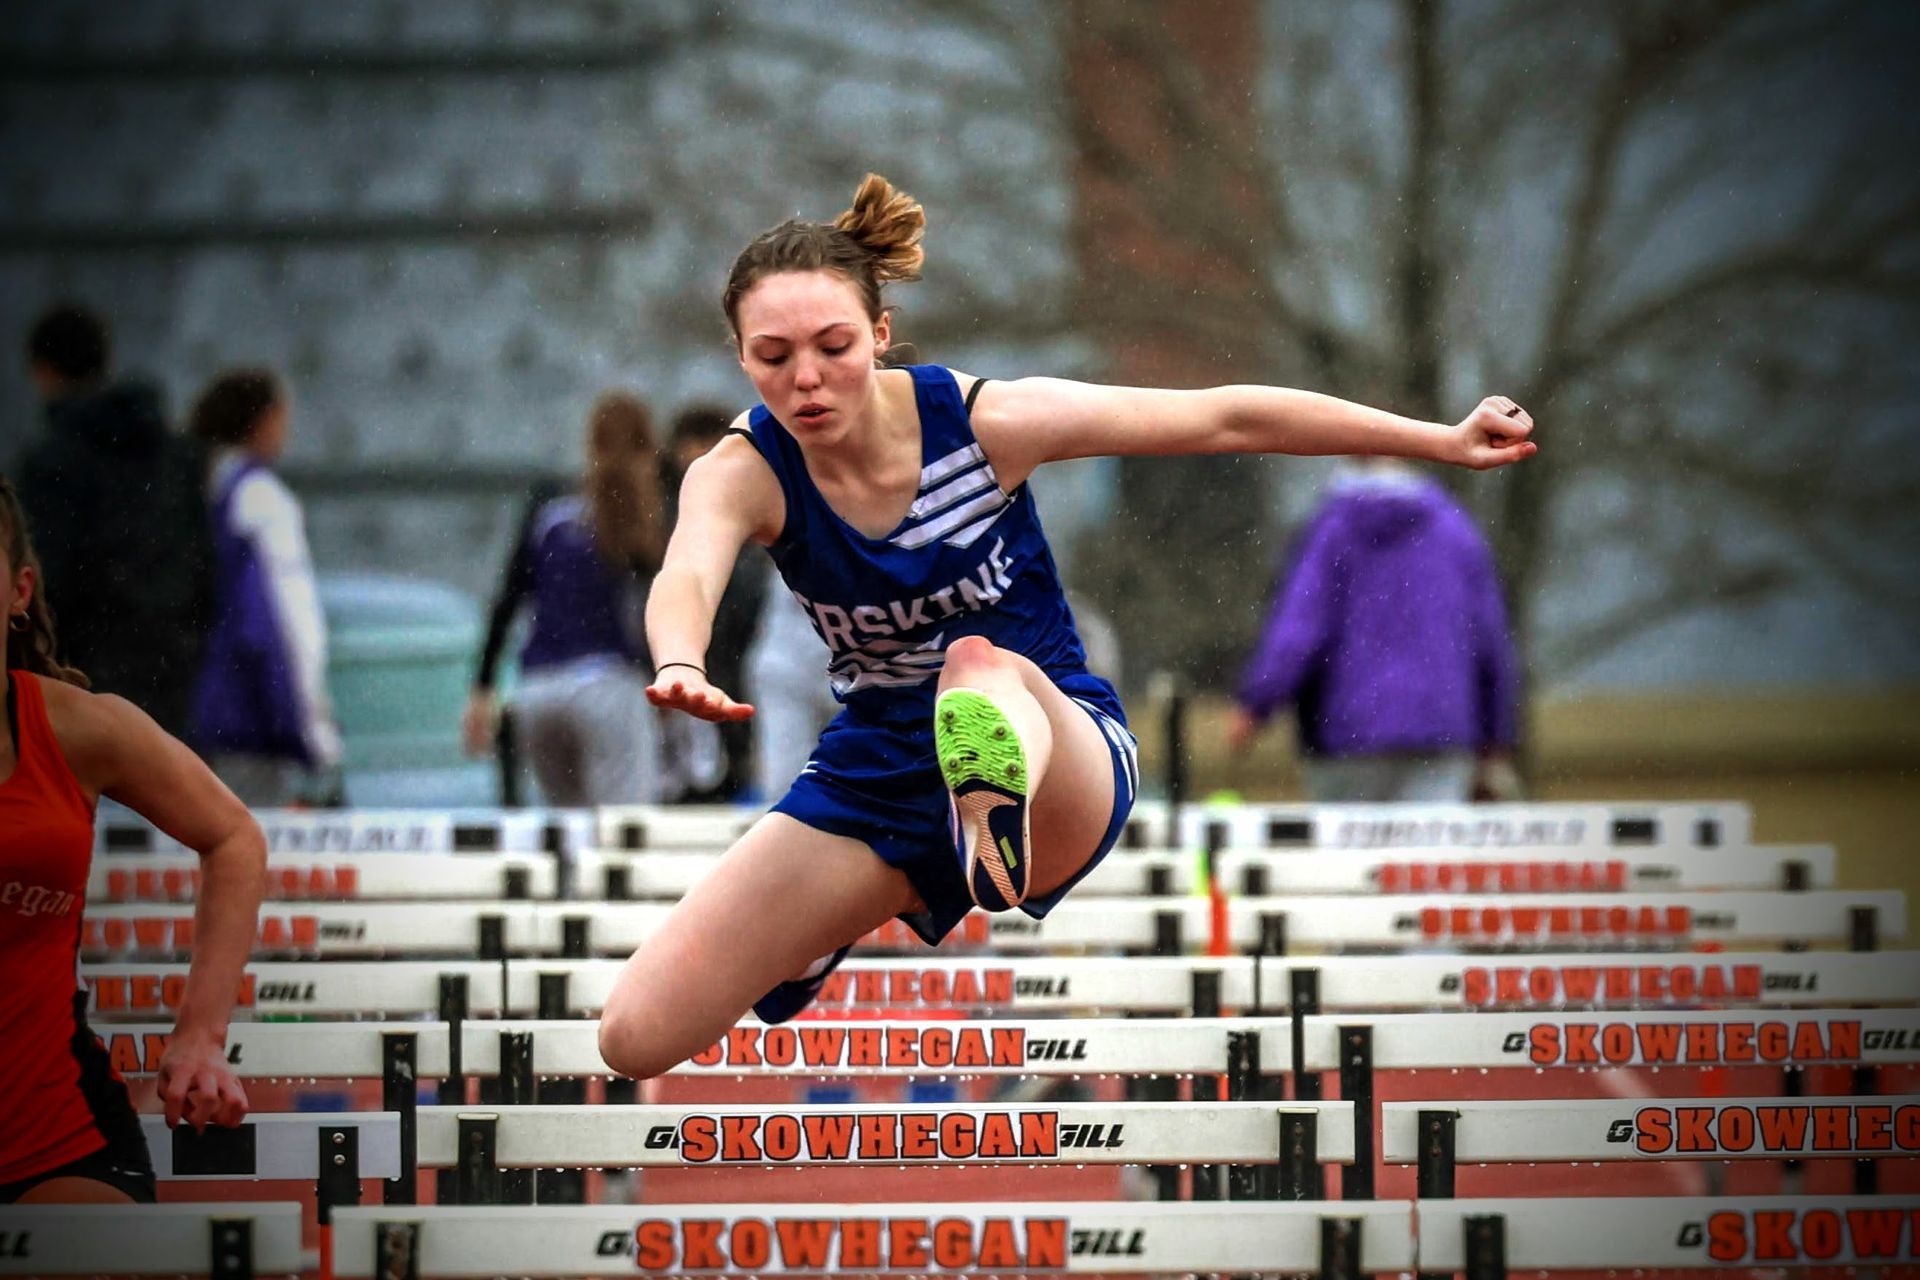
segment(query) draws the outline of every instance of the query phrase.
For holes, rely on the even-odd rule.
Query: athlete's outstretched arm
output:
[[[1094,456],[1278,453],[1309,456],[1349,454],[1395,456],[1487,469],[1520,461],[1538,450],[1527,438],[1534,424],[1524,410],[1505,397],[1488,397],[1457,425],[1420,421],[1313,392],[1262,386],[1229,386],[1189,391],[1104,386],[1047,378],[988,383],[974,406],[973,425],[1005,488],[1013,487],[1044,462]]]
[[[224,1056],[230,1016],[257,933],[259,906],[265,890],[266,843],[260,827],[245,807],[190,749],[166,733],[135,705],[116,696],[91,694],[47,681],[49,714],[71,769],[86,788],[124,803],[200,856],[200,883],[196,893],[194,946],[184,996],[158,1072],[158,1090],[170,1126],[184,1119],[199,1129],[208,1123],[236,1124],[247,1114],[248,1098]]]
[[[784,500],[774,475],[749,440],[730,434],[690,466],[681,487],[678,518],[661,568],[650,589],[646,612],[647,632],[656,675],[646,694],[653,705],[675,708],[709,721],[742,720],[754,710],[713,685],[704,674],[714,615],[742,546],[751,538],[770,544],[778,535],[784,518]]]

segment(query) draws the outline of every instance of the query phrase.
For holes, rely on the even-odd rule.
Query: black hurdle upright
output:
[[[462,1106],[467,1104],[467,1080],[463,1065],[463,1023],[470,1015],[469,983],[466,974],[442,974],[439,979],[438,1008],[439,1020],[448,1027],[448,1072],[439,1084],[437,1094],[439,1105]],[[436,1172],[436,1198],[438,1202],[459,1203],[455,1171],[442,1169]]]
[[[1435,1199],[1451,1199],[1455,1197],[1457,1111],[1422,1109],[1418,1114],[1417,1197],[1420,1202]],[[1451,1273],[1419,1271],[1416,1280],[1451,1280]]]
[[[210,1260],[209,1275],[212,1280],[255,1280],[252,1221],[244,1218],[215,1218],[210,1220]]]
[[[1782,889],[1789,892],[1805,892],[1810,886],[1810,868],[1804,860],[1791,860],[1784,865],[1782,873]],[[1800,1067],[1790,1062],[1782,1070],[1782,1097],[1799,1098],[1805,1094],[1805,1078]],[[1790,1194],[1798,1190],[1804,1174],[1804,1163],[1796,1157],[1782,1161],[1784,1187]],[[1720,1194],[1725,1175],[1723,1168],[1717,1164],[1710,1164],[1707,1169],[1707,1177],[1714,1194]],[[1808,943],[1801,939],[1784,939],[1781,948],[1788,953],[1801,953],[1808,950]]]
[[[1508,1280],[1505,1247],[1505,1216],[1500,1214],[1466,1216],[1463,1221],[1465,1264],[1464,1275],[1467,1280]]]
[[[1855,906],[1849,910],[1850,935],[1849,939],[1850,949],[1855,952],[1871,952],[1879,950],[1878,917],[1873,907]],[[1877,1164],[1873,1158],[1859,1158],[1854,1161],[1853,1179],[1855,1194],[1873,1195],[1879,1192]],[[1875,1066],[1864,1064],[1854,1066],[1851,1073],[1850,1090],[1854,1096],[1871,1096],[1877,1092],[1878,1074]]]
[[[1362,1224],[1359,1219],[1327,1216],[1320,1219],[1320,1262],[1318,1274],[1321,1280],[1359,1280],[1365,1270],[1362,1257]]]
[[[1376,1116],[1371,1025],[1344,1025],[1339,1028],[1341,1098],[1352,1102],[1354,1109],[1355,1154],[1353,1163],[1342,1174],[1342,1199],[1370,1200],[1375,1197],[1375,1148]]]
[[[382,1105],[385,1110],[398,1113],[400,1118],[400,1173],[383,1185],[383,1204],[415,1204],[418,1200],[417,1165],[417,1116],[418,1094],[417,1065],[417,1034],[410,1032],[382,1034]]]

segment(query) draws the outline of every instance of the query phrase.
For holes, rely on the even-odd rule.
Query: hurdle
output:
[[[1433,805],[1331,805],[1253,804],[1226,808],[1196,804],[1170,806],[1162,800],[1137,800],[1120,842],[1125,849],[1153,845],[1199,848],[1208,841],[1208,825],[1219,827],[1222,847],[1273,848],[1377,848],[1420,846],[1456,848],[1534,846],[1569,848],[1744,845],[1751,841],[1751,809],[1745,802],[1647,803],[1532,803]],[[594,844],[603,850],[717,849],[732,843],[762,815],[722,806],[604,806],[596,812]],[[1171,814],[1176,806],[1180,811],[1177,832]]]
[[[1709,1098],[1649,1099],[1634,1105],[1611,1099],[1589,1100],[1390,1103],[1382,1107],[1381,1156],[1388,1164],[1416,1164],[1421,1198],[1452,1197],[1457,1164],[1698,1160],[1797,1160],[1801,1158],[1853,1157],[1856,1194],[1873,1194],[1877,1185],[1876,1158],[1920,1156],[1920,1096],[1876,1096],[1868,1098]]]
[[[376,961],[250,961],[243,974],[234,1007],[242,1016],[299,1015],[306,1017],[436,1016],[445,1021],[503,1014],[505,981],[500,962],[394,960]],[[146,1018],[181,1007],[188,968],[184,963],[83,963],[80,973],[90,992],[88,1018],[105,1022]]]
[[[1837,859],[1831,845],[1768,845],[1703,849],[1634,849],[1572,852],[1556,849],[1223,851],[1214,858],[1221,880],[1247,896],[1338,894],[1621,892],[1655,890],[1829,888],[1835,883]],[[665,850],[640,852],[590,850],[574,855],[576,897],[613,901],[679,899],[717,863],[718,853]],[[1195,854],[1168,850],[1113,851],[1075,887],[1079,897],[1168,896],[1190,892],[1197,867]]]
[[[1504,1280],[1510,1270],[1668,1268],[1749,1269],[1754,1267],[1833,1266],[1912,1261],[1920,1256],[1920,1197],[1772,1197],[1732,1199],[1716,1197],[1528,1198],[1524,1199],[1432,1200],[1418,1203],[1418,1268],[1423,1274],[1464,1272],[1470,1280]]]
[[[266,869],[267,897],[278,901],[407,900],[432,899],[516,900],[551,899],[558,896],[561,875],[555,857],[541,853],[500,852],[484,853],[269,854]],[[124,854],[96,860],[89,872],[88,903],[183,903],[197,900],[200,860],[190,854]]]
[[[1276,921],[1286,943],[1322,947],[1393,947],[1443,944],[1554,947],[1568,944],[1667,947],[1690,942],[1736,943],[1767,939],[1831,942],[1855,941],[1865,929],[1876,945],[1906,937],[1905,898],[1902,892],[1807,891],[1801,892],[1467,896],[1436,901],[1427,895],[1360,897],[1272,897],[1235,900],[1228,909],[1231,945],[1255,948]],[[412,903],[263,902],[256,956],[354,957],[386,954],[468,956],[629,954],[657,929],[671,906],[653,903],[435,903],[429,912]],[[1070,948],[1177,954],[1189,940],[1207,937],[1212,907],[1204,899],[1066,901],[1042,921],[1018,912],[972,913],[956,931],[956,943],[987,943],[1009,952]],[[191,950],[195,919],[177,904],[110,904],[88,909],[82,920],[80,949],[84,959],[164,957]],[[895,921],[864,941],[869,947],[923,945]]]
[[[249,1280],[262,1275],[289,1275],[303,1270],[301,1208],[287,1202],[172,1203],[160,1205],[0,1205],[0,1275],[47,1276],[114,1274],[210,1276],[215,1280]]]
[[[1185,848],[1338,848],[1343,849],[1411,847],[1488,848],[1529,846],[1594,849],[1655,846],[1707,848],[1751,843],[1751,808],[1743,802],[1646,803],[1352,804],[1246,804],[1226,808],[1196,804],[1179,805],[1177,831],[1170,806],[1161,801],[1141,800],[1133,811],[1144,843],[1151,837]]]
[[[1076,1165],[1099,1164],[1232,1166],[1229,1199],[1260,1199],[1256,1165],[1278,1165],[1278,1198],[1292,1201],[1322,1198],[1321,1164],[1347,1164],[1355,1158],[1354,1108],[1347,1102],[1286,1103],[1177,1101],[1112,1103],[867,1105],[695,1105],[425,1107],[418,1112],[418,1167],[456,1170],[455,1195],[462,1204],[503,1202],[502,1172],[513,1169],[961,1164]]]
[[[1467,957],[1447,955],[1286,957],[1275,953],[1227,957],[1165,956],[1122,958],[1017,955],[976,957],[851,958],[829,976],[815,1002],[815,1009],[931,1009],[1011,1013],[1106,1011],[1133,1014],[1189,1014],[1220,1006],[1252,1014],[1290,1012],[1297,997],[1308,1012],[1347,1011],[1693,1007],[1702,1005],[1773,1006],[1868,1003],[1896,1006],[1920,1003],[1920,952],[1861,952],[1588,953],[1515,957]],[[592,1016],[601,1010],[623,963],[611,960],[538,959],[509,961],[504,1005],[516,1016],[544,1007],[543,1017]],[[278,971],[322,970],[326,966],[287,964]]]
[[[1296,1097],[1320,1097],[1319,1073],[1339,1072],[1340,1097],[1353,1100],[1364,1121],[1356,1127],[1363,1147],[1345,1181],[1348,1198],[1370,1199],[1373,1185],[1372,1145],[1376,1071],[1451,1068],[1549,1068],[1778,1066],[1791,1069],[1827,1065],[1876,1066],[1920,1062],[1920,1010],[1825,1009],[1813,1010],[1638,1012],[1617,1015],[1484,1013],[1465,1018],[1442,1014],[1387,1014],[1352,1023],[1336,1017],[1294,1015],[1294,1082]]]
[[[949,1204],[610,1206],[587,1208],[448,1207],[344,1210],[336,1218],[336,1275],[402,1280],[498,1274],[546,1277],[603,1275],[618,1269],[658,1275],[739,1274],[745,1272],[900,1274],[999,1272],[1136,1273],[1310,1273],[1333,1280],[1408,1270],[1414,1263],[1413,1205],[1402,1201],[1362,1205],[1250,1204],[1226,1208],[1191,1203],[1110,1205],[1072,1202],[977,1207]]]
[[[252,811],[267,838],[269,853],[302,854],[330,853],[525,852],[559,853],[590,845],[594,831],[593,814],[579,809],[435,809],[300,810],[296,809],[261,809]],[[183,846],[126,809],[102,815],[96,825],[95,851],[110,854],[188,852]]]

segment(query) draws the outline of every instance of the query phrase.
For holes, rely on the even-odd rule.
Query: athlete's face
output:
[[[741,364],[762,400],[780,423],[802,440],[836,438],[865,410],[872,387],[875,357],[888,345],[890,326],[885,313],[877,323],[869,319],[855,286],[839,274],[825,270],[781,273],[764,277],[741,298],[738,308]]]

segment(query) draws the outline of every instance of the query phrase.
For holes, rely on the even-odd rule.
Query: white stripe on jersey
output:
[[[906,549],[915,549],[942,538],[990,513],[996,513],[1007,506],[1011,500],[995,484],[991,489],[933,519],[901,533],[892,540],[894,544]]]
[[[951,453],[924,467],[921,476],[919,489],[923,493],[960,471],[985,462],[984,453],[976,442]]]

